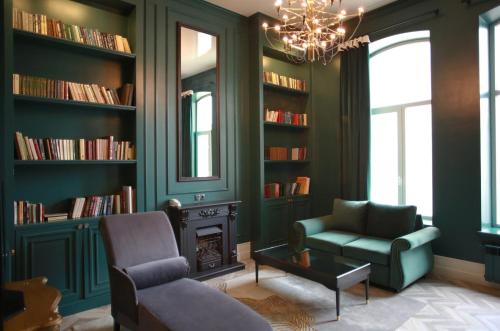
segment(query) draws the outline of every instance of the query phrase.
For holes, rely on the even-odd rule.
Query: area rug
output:
[[[214,279],[205,282],[210,286],[218,289],[237,299],[262,315],[265,319],[269,321],[275,331],[365,330],[374,331],[396,330],[413,315],[423,308],[425,304],[410,298],[372,287],[370,292],[370,300],[367,305],[364,298],[364,288],[361,284],[341,293],[341,320],[336,322],[336,310],[335,293],[322,285],[281,271],[269,268],[264,268],[260,271],[259,284],[255,283],[254,273],[248,271]],[[111,331],[113,322],[112,317],[108,315],[97,319],[76,324],[69,330],[80,331]]]

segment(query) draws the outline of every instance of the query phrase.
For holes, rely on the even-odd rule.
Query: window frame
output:
[[[372,116],[388,113],[397,113],[398,121],[397,131],[398,129],[398,203],[403,206],[406,202],[406,136],[406,122],[405,109],[412,107],[429,105],[432,113],[432,99],[426,100],[374,108],[370,108],[370,121]],[[429,37],[418,37],[396,42],[388,45],[370,53],[369,60],[374,57],[392,49],[406,45],[425,42],[431,42],[429,33]],[[422,215],[425,225],[432,225],[433,216],[428,216]],[[371,190],[368,191],[369,197],[371,199]],[[370,151],[372,150],[371,145],[372,142],[370,138]],[[371,177],[371,166],[369,172],[369,177]]]

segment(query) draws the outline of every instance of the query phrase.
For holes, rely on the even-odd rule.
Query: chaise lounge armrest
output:
[[[292,243],[296,252],[304,251],[306,237],[319,233],[330,230],[333,226],[334,218],[332,214],[324,216],[308,219],[295,222],[293,226],[294,230],[294,242]]]
[[[138,320],[137,307],[137,303],[138,303],[136,287],[132,279],[126,273],[115,266],[109,266],[109,273],[111,290],[112,312],[113,317],[117,317],[117,314],[129,317],[132,321],[132,323],[136,324]]]
[[[405,251],[414,249],[430,242],[435,239],[440,238],[440,230],[435,227],[427,227],[422,229],[406,235],[395,239],[392,243],[391,247],[391,251]]]

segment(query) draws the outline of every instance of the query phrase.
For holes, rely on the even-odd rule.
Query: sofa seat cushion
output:
[[[337,255],[342,255],[342,247],[348,243],[360,238],[361,236],[353,233],[338,231],[328,231],[309,236],[306,239],[306,247],[317,249],[323,251],[330,252]]]
[[[391,246],[392,240],[364,237],[346,244],[343,248],[343,256],[354,259],[373,263],[383,265],[389,265],[390,261]]]
[[[139,324],[145,323],[153,330],[188,331],[196,330],[213,331],[227,330],[250,331],[260,330],[265,331],[272,331],[270,324],[253,310],[231,297],[202,283],[190,279],[184,278],[166,284],[145,289],[138,291],[139,315]]]

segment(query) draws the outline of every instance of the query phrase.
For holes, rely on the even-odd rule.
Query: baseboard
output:
[[[238,260],[239,262],[250,259],[250,254],[251,248],[250,242],[246,242],[237,245],[238,256]]]
[[[485,268],[484,264],[467,261],[436,255],[435,256],[435,264],[434,269],[430,275],[440,279],[454,281],[461,281],[468,282],[484,286],[487,286],[500,289],[500,284],[498,284],[486,281],[484,277],[485,272]]]

